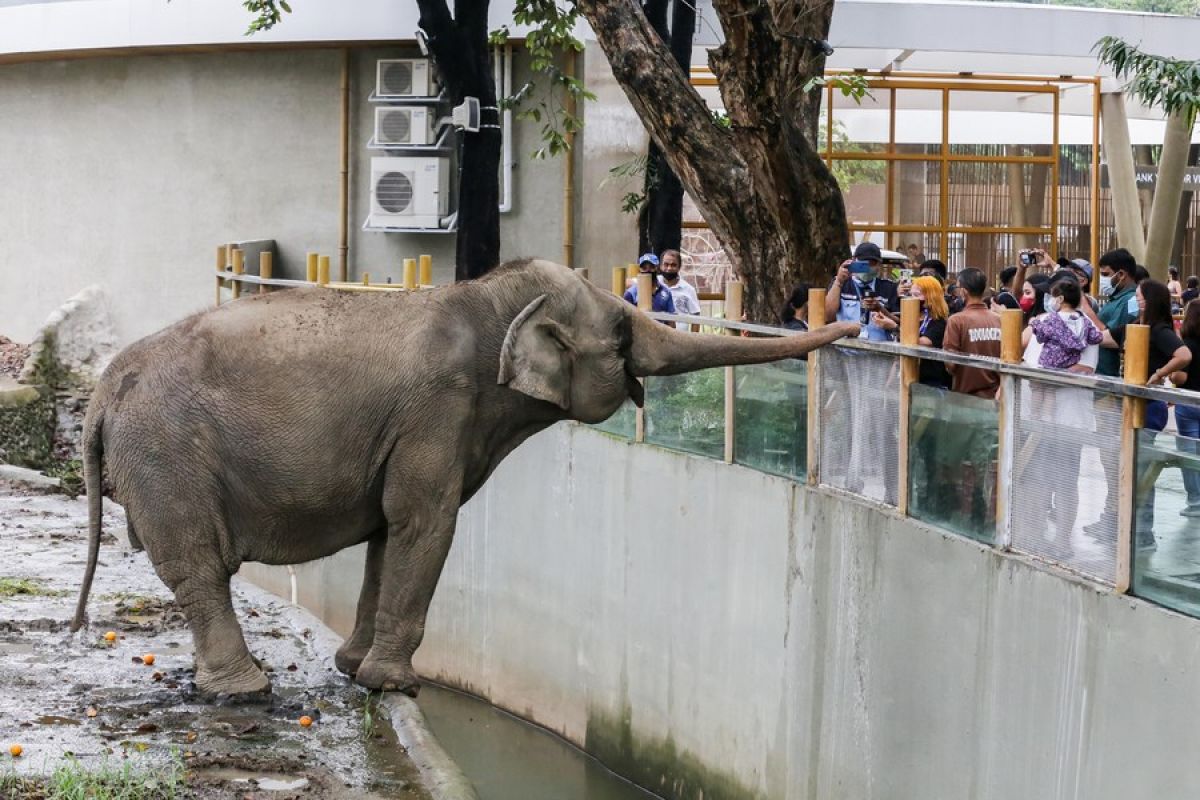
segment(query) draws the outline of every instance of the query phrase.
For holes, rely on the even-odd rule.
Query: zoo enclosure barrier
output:
[[[1125,347],[1124,380],[1033,368],[1021,364],[1020,311],[1008,310],[1002,318],[1002,359],[998,361],[918,346],[919,311],[911,297],[902,304],[900,343],[846,340],[809,354],[807,360],[706,370],[686,375],[645,379],[645,408],[624,407],[598,428],[629,439],[744,465],[811,485],[843,491],[1001,550],[1016,552],[1062,568],[1122,593],[1131,592],[1197,617],[1200,613],[1200,438],[1163,434],[1147,423],[1147,403],[1200,407],[1200,393],[1144,386],[1148,373],[1148,328],[1131,324]],[[328,256],[309,253],[305,281],[272,278],[272,254],[261,254],[259,275],[246,275],[242,250],[225,245],[217,253],[218,303],[225,283],[236,299],[244,283],[267,288],[317,285],[348,291],[415,291],[433,286],[431,258],[405,259],[403,284],[330,282]],[[1001,389],[995,401],[933,388],[917,381],[921,360],[986,368],[1000,374]],[[792,331],[741,322],[742,284],[730,281],[724,295],[725,319],[652,313],[657,320],[733,335],[780,336]],[[811,290],[812,327],[823,325],[824,289]],[[652,294],[649,275],[638,275],[640,307],[648,312]],[[619,266],[612,273],[612,292],[622,295],[631,270]],[[1156,518],[1160,548],[1153,548]]]
[[[1146,415],[1161,415],[1163,402],[1200,408],[1200,393],[1144,385],[1148,375],[1149,331],[1145,326],[1129,325],[1122,380],[1031,367],[1021,363],[1020,312],[1012,309],[1002,317],[1003,359],[995,360],[919,346],[917,301],[904,301],[900,343],[845,340],[809,354],[807,360],[711,369],[687,375],[645,378],[645,406],[637,410],[630,402],[598,428],[618,437],[736,463],[802,483],[842,491],[961,536],[1061,568],[1120,593],[1129,592],[1194,616],[1200,616],[1200,439],[1157,431]],[[994,400],[934,388],[917,381],[921,360],[989,369],[999,374],[1001,389]],[[793,331],[736,321],[654,313],[663,322],[695,322],[736,335],[772,336],[795,335]],[[741,285],[727,285],[728,317],[739,317]],[[823,310],[824,290],[814,289],[808,308]]]

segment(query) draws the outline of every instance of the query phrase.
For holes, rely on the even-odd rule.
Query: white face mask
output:
[[[1099,278],[1099,287],[1100,295],[1104,297],[1110,297],[1113,293],[1114,289],[1111,276],[1101,275]]]
[[[1043,303],[1045,311],[1051,313],[1056,313],[1061,307],[1061,298],[1052,296],[1048,294],[1044,298],[1044,303]]]

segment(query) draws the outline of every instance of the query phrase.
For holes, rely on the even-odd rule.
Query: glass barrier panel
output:
[[[735,418],[734,451],[736,462],[759,470],[800,480],[805,479],[807,459],[807,423],[808,389],[807,364],[804,360],[788,360],[767,364],[736,367],[735,372]]]
[[[912,517],[990,544],[994,542],[996,530],[997,464],[999,436],[999,411],[996,401],[918,384],[910,386],[909,473],[909,513]]]
[[[1115,577],[1119,460],[1121,433],[1121,399],[1082,388],[1057,386],[1030,379],[1016,380],[1013,465],[1010,483],[1011,549],[1064,567],[1111,586]]]
[[[611,434],[620,438],[633,440],[636,430],[636,407],[631,400],[626,400],[616,412],[605,421],[592,425],[598,430]]]
[[[891,217],[889,224],[907,226],[939,227],[941,223],[941,186],[942,162],[936,161],[898,160],[892,166],[891,201]],[[916,237],[921,234],[905,234],[906,237]]]
[[[1139,430],[1137,438],[1137,474],[1134,522],[1134,551],[1132,573],[1132,590],[1136,595],[1193,616],[1200,616],[1200,439],[1176,435],[1173,425],[1171,431]],[[1184,430],[1197,433],[1200,409],[1176,406],[1175,419],[1181,422]],[[1153,409],[1148,409],[1148,422],[1154,418]],[[1185,419],[1179,420],[1179,410],[1184,410]]]
[[[827,346],[821,350],[821,456],[820,479],[822,484],[854,493],[875,501],[895,506],[897,499],[898,475],[899,380],[897,359],[891,356]]]
[[[718,459],[724,459],[724,368],[713,368],[683,375],[647,378],[645,382],[645,407],[646,443]]]
[[[847,219],[851,226],[883,227],[887,225],[887,196],[888,166],[885,160],[840,159],[835,155],[830,168],[842,190]]]

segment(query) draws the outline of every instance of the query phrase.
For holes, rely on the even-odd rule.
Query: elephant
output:
[[[365,572],[352,633],[335,654],[335,667],[368,689],[419,691],[411,659],[423,637],[426,615],[454,534],[458,510],[522,441],[560,420],[600,423],[629,399],[642,403],[641,377],[796,357],[859,330],[854,323],[836,323],[804,334],[758,339],[688,333],[660,323],[566,267],[528,258],[502,264],[480,279],[415,293],[374,293],[303,287],[247,297],[188,317],[120,351],[98,381],[85,418],[82,449],[89,510],[88,558],[72,630],[82,627],[100,545],[102,467],[106,466],[114,500],[125,506],[131,547],[144,550],[186,616],[195,644],[195,684],[202,696],[268,695],[271,683],[249,651],[232,604],[230,580],[244,561],[281,565],[308,562],[366,542]]]

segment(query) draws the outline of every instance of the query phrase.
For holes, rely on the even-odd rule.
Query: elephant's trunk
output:
[[[825,326],[810,332],[779,337],[755,338],[687,333],[655,321],[645,314],[631,309],[632,341],[628,363],[629,370],[636,377],[673,375],[718,366],[762,363],[788,358],[796,358],[845,336],[857,334],[857,327],[841,323]]]

